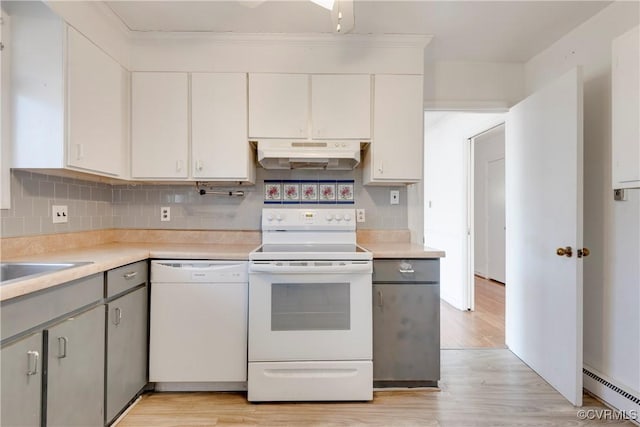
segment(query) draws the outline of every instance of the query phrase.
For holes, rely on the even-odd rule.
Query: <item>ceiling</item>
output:
[[[524,62],[543,50],[565,34],[608,5],[611,1],[432,1],[422,0],[404,1],[354,0],[355,34],[413,34],[434,35],[433,40],[426,50],[427,59],[457,61]],[[333,29],[330,12],[308,0],[269,0],[263,1],[239,0],[175,1],[111,1],[105,2],[131,31],[255,33],[331,33]]]

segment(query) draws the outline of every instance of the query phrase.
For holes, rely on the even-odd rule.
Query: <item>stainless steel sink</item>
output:
[[[17,281],[35,277],[50,273],[84,265],[91,264],[91,262],[70,262],[48,263],[45,262],[39,263],[5,262],[1,262],[0,265],[0,287]]]

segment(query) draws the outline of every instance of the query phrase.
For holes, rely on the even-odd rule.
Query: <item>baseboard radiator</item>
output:
[[[590,367],[583,367],[584,388],[591,393],[616,409],[623,411],[635,411],[640,414],[640,393],[636,392],[618,384],[617,386],[611,378]]]

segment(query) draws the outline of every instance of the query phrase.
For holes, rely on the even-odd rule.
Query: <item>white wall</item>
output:
[[[119,18],[103,2],[93,1],[51,1],[45,0],[46,4],[60,17],[66,22],[88,38],[118,62],[125,68],[129,69],[129,37],[128,30]]]
[[[504,126],[500,126],[474,139],[474,253],[474,269],[475,273],[484,277],[489,277],[489,268],[488,261],[490,257],[489,250],[489,241],[490,239],[488,227],[489,218],[488,203],[488,196],[492,190],[489,188],[488,173],[489,162],[505,158],[505,130]]]
[[[320,73],[412,74],[422,75],[424,48],[431,37],[394,35],[382,36],[348,35],[338,38],[331,35],[276,35],[272,34],[254,35],[232,35],[185,33],[150,34],[140,33],[132,37],[130,71],[179,71]]]
[[[424,215],[425,233],[425,245],[445,250],[447,256],[441,260],[441,298],[458,309],[465,310],[469,308],[469,278],[467,274],[468,258],[467,223],[468,169],[470,158],[468,139],[504,121],[504,113],[425,112],[425,172],[424,189],[425,211]]]
[[[5,49],[0,56],[0,209],[9,209],[11,205],[10,192],[10,178],[11,140],[10,126],[11,118],[9,114],[10,110],[10,95],[9,91],[10,87],[10,49]],[[9,33],[10,17],[2,10],[1,19],[2,17],[0,40],[5,46],[9,45]]]
[[[504,108],[513,105],[523,98],[524,92],[524,81],[523,64],[515,63],[452,62],[448,61],[430,61],[429,56],[429,46],[426,50],[424,72],[425,76],[424,93],[425,107],[432,109],[445,109]]]
[[[584,363],[609,377],[611,381],[640,394],[640,279],[640,190],[628,191],[629,201],[613,202],[611,175],[611,72],[611,40],[639,23],[639,2],[615,2],[532,59],[525,65],[526,89],[529,94],[576,65],[583,65],[584,81],[584,241],[592,255],[584,261]]]

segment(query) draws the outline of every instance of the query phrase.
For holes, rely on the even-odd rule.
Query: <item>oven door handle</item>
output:
[[[371,263],[363,263],[361,264],[333,265],[327,266],[308,265],[304,266],[279,265],[267,264],[251,264],[249,268],[250,273],[298,274],[337,274],[360,273],[369,273],[372,271],[372,267]]]

